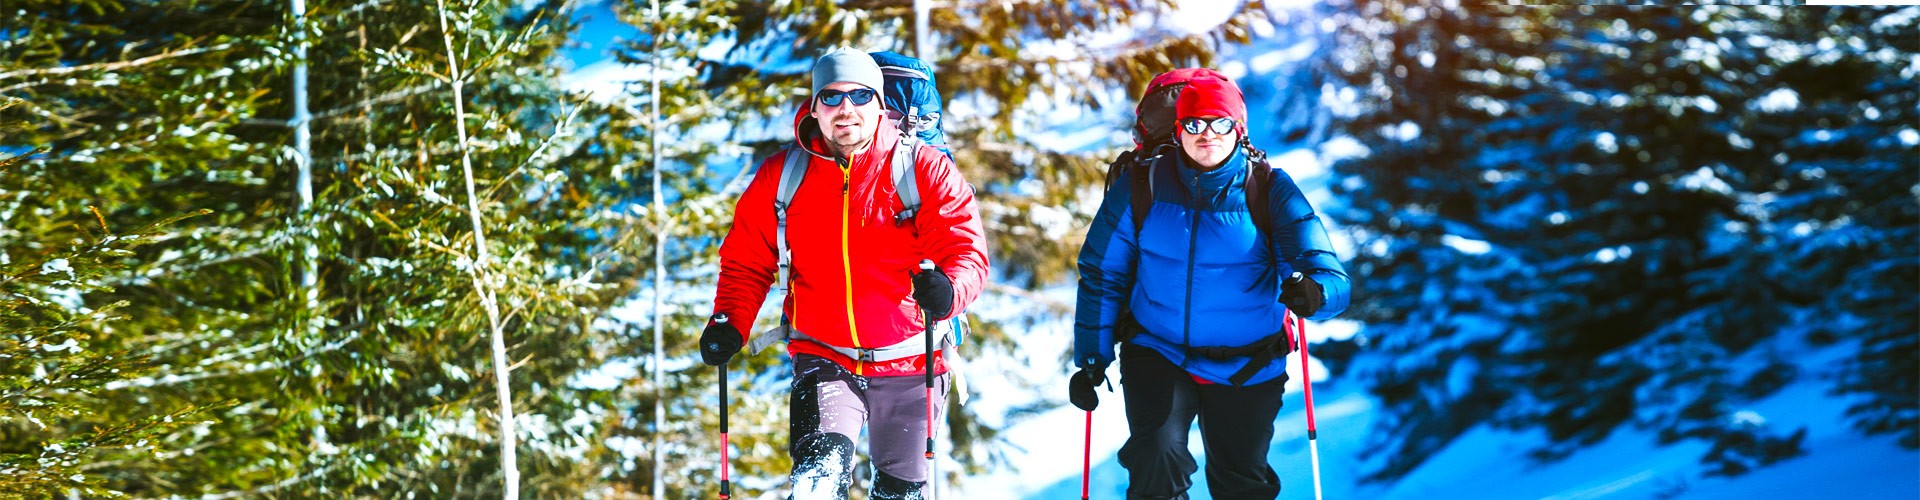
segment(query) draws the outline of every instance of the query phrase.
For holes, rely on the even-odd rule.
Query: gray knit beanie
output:
[[[874,59],[868,53],[845,47],[837,47],[830,50],[818,59],[812,69],[812,92],[816,95],[827,86],[837,82],[850,82],[866,86],[878,92],[883,88],[883,74]]]

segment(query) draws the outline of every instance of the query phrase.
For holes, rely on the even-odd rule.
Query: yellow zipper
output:
[[[861,349],[861,344],[857,330],[852,292],[852,274],[848,241],[849,226],[848,222],[850,177],[850,160],[835,158],[842,172],[842,185],[841,198],[842,202],[841,217],[841,250],[845,282],[845,300],[849,330],[854,349]],[[855,374],[864,376],[863,364],[861,360],[855,359]]]

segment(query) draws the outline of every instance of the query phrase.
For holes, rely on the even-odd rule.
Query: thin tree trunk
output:
[[[288,123],[294,130],[297,171],[296,189],[300,200],[299,209],[301,252],[300,292],[307,315],[320,315],[317,285],[317,250],[313,242],[318,233],[314,227],[311,209],[314,198],[312,186],[311,121],[308,94],[308,72],[305,0],[290,0],[295,36],[292,100],[293,114]],[[326,450],[332,448],[322,410],[317,406],[309,411],[313,421],[310,442],[312,450]],[[316,337],[320,334],[315,322],[307,321],[307,336]],[[324,394],[324,387],[316,387],[316,394]]]
[[[475,259],[471,273],[476,292],[488,317],[491,333],[492,360],[494,365],[500,416],[501,467],[504,478],[504,499],[515,500],[518,496],[519,479],[515,449],[516,436],[508,362],[502,322],[494,293],[489,287],[488,266],[490,259],[470,158],[470,152],[464,118],[463,86],[460,65],[453,43],[453,34],[449,31],[444,0],[435,0],[439,13],[439,21],[447,51],[450,81],[454,98],[455,127],[463,171],[470,218],[475,235]]]
[[[658,74],[660,38],[660,16],[658,0],[652,0],[651,5],[651,62],[649,73],[651,84],[651,116],[649,129],[653,198],[653,214],[655,230],[655,260],[653,296],[653,357],[651,378],[656,392],[654,408],[654,440],[652,454],[654,465],[651,493],[655,499],[662,499],[664,486],[664,455],[662,437],[664,433],[664,385],[662,381],[662,352],[664,315],[662,311],[664,288],[664,250],[667,232],[663,202],[659,145],[659,105],[661,100]]]

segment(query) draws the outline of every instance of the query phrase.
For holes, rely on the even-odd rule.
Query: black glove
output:
[[[741,350],[744,340],[740,332],[732,325],[726,322],[726,315],[716,315],[706,326],[700,340],[700,349],[702,360],[706,365],[717,366],[727,363],[734,354]]]
[[[1098,398],[1095,388],[1105,383],[1106,378],[1104,372],[1106,365],[1086,366],[1070,377],[1069,388],[1070,403],[1084,411],[1093,411],[1098,405]]]
[[[937,268],[916,273],[912,276],[913,288],[913,297],[919,305],[928,315],[930,319],[943,319],[950,315],[952,311],[954,299],[952,280]]]
[[[1319,287],[1319,282],[1295,272],[1294,276],[1281,283],[1281,302],[1286,305],[1286,310],[1291,310],[1302,317],[1308,317],[1318,312],[1321,306],[1327,306],[1327,297],[1323,292],[1323,288]]]
[[[1324,304],[1323,287],[1312,278],[1297,274],[1283,283],[1281,301],[1293,312],[1303,318],[1313,316]]]

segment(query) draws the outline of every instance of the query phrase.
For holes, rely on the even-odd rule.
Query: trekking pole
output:
[[[1304,318],[1289,311],[1294,319],[1294,325],[1299,339],[1301,370],[1303,380],[1311,463],[1314,483],[1315,499],[1320,500],[1322,495],[1319,454],[1317,448],[1317,430],[1314,412],[1310,373],[1308,363],[1308,340],[1306,335]],[[1295,272],[1288,279],[1288,283],[1295,283],[1304,278],[1302,274]]]
[[[1091,442],[1092,410],[1087,410],[1085,417],[1085,433],[1083,441],[1084,445],[1083,450],[1083,470],[1082,493],[1081,500],[1089,500],[1090,469]]]
[[[1308,424],[1308,434],[1310,446],[1310,454],[1316,500],[1320,500],[1322,496],[1322,489],[1320,469],[1320,459],[1317,446],[1317,430],[1314,412],[1313,395],[1311,385],[1311,376],[1308,370],[1307,361],[1308,355],[1307,339],[1305,328],[1305,319],[1296,315],[1296,329],[1299,333],[1301,341],[1301,358],[1305,392],[1306,411]]]
[[[928,491],[934,491],[937,478],[933,475],[934,451],[934,434],[933,417],[934,413],[932,393],[934,384],[933,366],[935,359],[933,326],[936,319],[923,308],[922,312],[925,319],[925,329],[923,333],[925,339],[924,364],[926,408],[926,429],[927,433],[925,456],[929,461]],[[931,260],[923,259],[919,265],[922,272],[936,272],[936,266]]]
[[[728,367],[723,363],[718,366],[718,377],[719,413],[722,461],[720,468],[721,474],[720,492],[718,496],[719,500],[727,500],[731,497],[730,486],[730,447],[728,407]],[[714,320],[719,323],[725,323],[728,318],[724,315],[716,315]],[[656,463],[656,468],[661,466]]]

